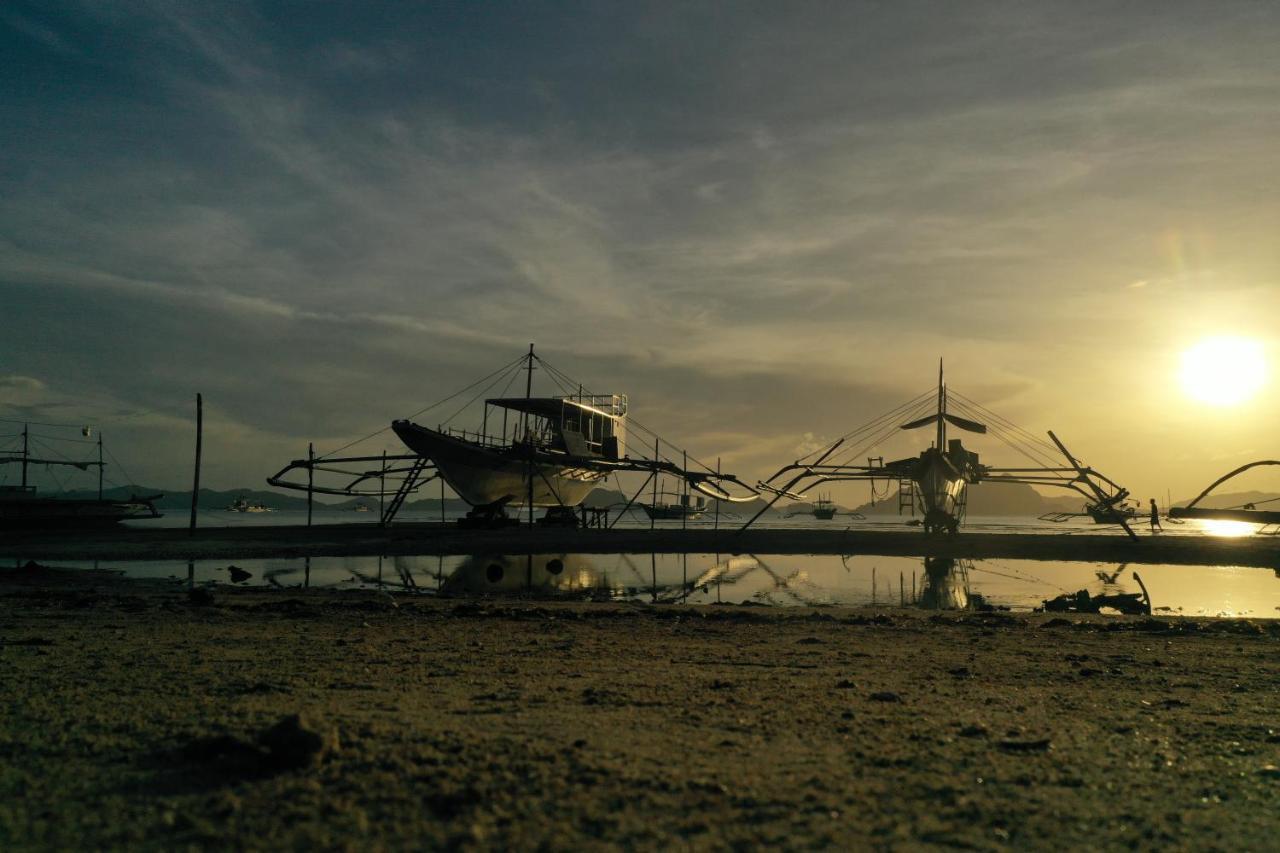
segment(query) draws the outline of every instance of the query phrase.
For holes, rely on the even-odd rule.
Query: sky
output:
[[[1280,8],[1273,3],[767,3],[11,2],[0,7],[0,298],[0,419],[96,424],[130,480],[175,490],[189,482],[195,393],[206,400],[205,485],[254,486],[313,441],[321,452],[373,432],[514,360],[534,341],[539,354],[595,391],[628,393],[633,415],[673,442],[752,481],[932,386],[943,357],[950,386],[1039,435],[1052,428],[1080,458],[1140,494],[1189,496],[1236,464],[1279,456],[1280,311]],[[1209,406],[1188,396],[1178,379],[1182,352],[1214,335],[1253,339],[1266,354],[1269,377],[1258,394],[1235,406]],[[916,452],[928,437],[904,434],[877,450],[890,457]],[[999,444],[974,438],[986,462],[1015,463]],[[356,450],[401,449],[385,432]]]

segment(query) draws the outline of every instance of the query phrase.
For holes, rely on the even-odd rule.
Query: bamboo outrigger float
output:
[[[804,501],[804,495],[796,491],[832,482],[869,481],[874,489],[875,482],[897,483],[899,508],[921,513],[925,533],[957,532],[966,515],[968,487],[983,481],[1049,486],[1077,491],[1101,511],[1122,506],[1130,492],[1074,457],[1051,430],[1048,434],[1053,446],[1038,440],[991,412],[948,391],[940,361],[934,410],[920,417],[922,407],[930,403],[921,396],[857,429],[827,447],[778,470],[772,477],[757,484],[757,489],[775,496],[743,526],[744,531],[781,497]],[[1035,461],[1051,463],[1045,451],[1058,451],[1068,464],[1041,464],[1034,467],[998,467],[981,464],[978,454],[965,448],[960,439],[948,438],[948,425],[975,434],[988,434],[988,424],[953,413],[948,406],[990,418],[996,426],[991,431]],[[898,429],[911,430],[934,425],[936,441],[917,456],[888,462],[870,459],[867,466],[846,461],[859,450],[835,455],[850,437],[871,437],[864,451]],[[1042,450],[1017,448],[1004,432],[1026,444],[1029,439],[1042,445]],[[1133,540],[1137,538],[1122,511],[1112,515]],[[893,422],[902,417],[913,418],[896,426]]]
[[[1224,483],[1249,470],[1267,466],[1280,466],[1280,460],[1258,460],[1239,467],[1218,478],[1184,507],[1172,507],[1167,511],[1170,519],[1195,519],[1240,521],[1267,526],[1280,525],[1280,511],[1257,509],[1257,503],[1271,503],[1280,502],[1280,498],[1274,498],[1229,508],[1201,508],[1196,505]]]

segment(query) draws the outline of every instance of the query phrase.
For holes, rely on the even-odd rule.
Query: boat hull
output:
[[[487,447],[404,421],[393,423],[393,430],[411,450],[432,461],[447,484],[464,500],[472,506],[484,506],[505,502],[519,505],[528,501],[532,478],[532,504],[539,507],[574,506],[581,504],[595,487],[607,476],[608,472],[574,464],[568,457],[564,463],[558,463],[550,452],[538,451],[531,460],[525,449],[518,447]]]
[[[0,529],[6,530],[70,528],[109,527],[123,521],[161,517],[148,501],[83,500],[47,498],[0,499]]]

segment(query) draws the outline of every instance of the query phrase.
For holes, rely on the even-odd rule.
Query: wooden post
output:
[[[24,424],[23,435],[23,453],[21,469],[21,484],[24,489],[28,484],[28,466],[29,444],[29,425]]]
[[[202,395],[197,392],[196,401],[196,439],[194,473],[190,517],[189,530],[193,535],[197,525],[197,512],[199,496],[202,447]]]
[[[918,602],[917,592],[916,573],[913,569],[912,601],[914,603]]]
[[[905,595],[905,590],[904,573],[900,570],[900,606],[905,606],[906,602]]]
[[[876,589],[877,581],[876,572],[876,568],[873,564],[872,573],[872,604],[874,605],[876,602]]]
[[[650,525],[652,531],[655,526],[655,514],[658,508],[658,465],[660,449],[659,446],[659,440],[655,437],[654,476],[652,503],[652,508],[653,512],[650,513]]]
[[[720,501],[717,497],[715,500],[715,514],[714,529],[718,531],[718,524],[720,512]],[[723,491],[723,487],[720,484],[719,476],[721,472],[721,461],[720,457],[717,457],[716,465],[717,483],[717,487]]]
[[[440,478],[440,516],[442,525],[446,524],[445,509],[445,485],[442,475]]]
[[[379,512],[380,524],[385,527],[385,479],[387,462],[386,459],[387,453],[385,449],[382,453],[382,468],[380,474]],[[381,558],[379,558],[379,577],[381,583]]]
[[[683,494],[682,519],[682,530],[687,529],[687,521],[690,508],[690,497],[687,477],[685,478],[682,490]],[[682,451],[682,470],[687,473],[687,451]]]
[[[100,502],[103,498],[103,468],[104,464],[103,455],[103,443],[101,431],[99,431],[97,444],[98,456],[98,492],[97,497]]]
[[[311,526],[312,522],[313,506],[314,456],[314,444],[309,442],[308,453],[308,476],[307,499],[307,527]],[[308,561],[308,574],[309,572],[309,559]]]

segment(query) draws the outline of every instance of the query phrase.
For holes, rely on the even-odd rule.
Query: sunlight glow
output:
[[[1252,339],[1233,337],[1217,337],[1201,341],[1182,354],[1180,379],[1184,392],[1193,399],[1214,406],[1233,406],[1251,399],[1265,384],[1267,369],[1265,352],[1261,343]]]
[[[1247,521],[1227,520],[1201,520],[1205,533],[1212,536],[1229,537],[1237,537],[1249,535],[1257,528],[1256,524]]]

